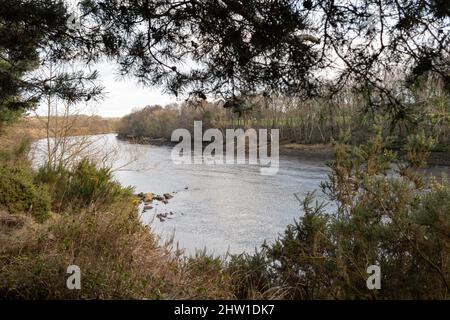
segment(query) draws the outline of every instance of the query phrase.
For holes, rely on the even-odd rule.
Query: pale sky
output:
[[[136,78],[128,78],[122,79],[117,75],[116,66],[112,63],[102,63],[95,67],[99,72],[99,84],[104,87],[105,99],[97,103],[91,103],[96,110],[98,115],[105,117],[120,117],[129,113],[134,109],[140,109],[148,105],[153,105],[157,104],[164,105],[175,102],[181,102],[181,98],[178,99],[171,95],[162,93],[162,88],[153,88],[149,87],[145,88],[137,82]]]
[[[117,76],[117,66],[112,63],[103,62],[89,68],[100,72],[98,84],[104,87],[104,99],[97,103],[93,102],[89,102],[84,106],[80,105],[75,108],[81,109],[81,112],[90,114],[93,113],[105,117],[121,117],[129,113],[134,109],[141,109],[148,105],[152,105],[159,104],[163,106],[170,103],[183,101],[182,97],[178,99],[173,96],[167,94],[163,94],[161,88],[145,88],[137,83],[136,79],[132,78],[128,78],[122,79]],[[66,0],[74,12],[78,12],[77,8],[78,0]],[[82,69],[86,66],[76,64],[75,69]],[[40,107],[39,114],[46,107]],[[89,70],[84,70],[88,73]]]
[[[71,106],[71,113],[80,113],[90,115],[98,115],[104,117],[122,117],[137,109],[141,109],[148,105],[153,105],[158,104],[164,106],[168,104],[183,101],[183,97],[176,98],[175,96],[163,93],[162,88],[154,87],[143,87],[134,77],[121,78],[117,73],[117,66],[112,63],[100,63],[88,68],[84,65],[76,63],[67,69],[82,70],[87,74],[95,70],[99,71],[99,76],[95,84],[104,87],[103,93],[104,99],[97,102],[93,101],[78,104],[75,106]],[[39,115],[47,115],[47,103],[45,98],[35,112]]]
[[[84,105],[79,105],[72,107],[79,112],[89,114],[94,114],[106,117],[121,117],[129,113],[134,109],[141,109],[148,105],[152,105],[159,104],[163,106],[170,103],[183,101],[182,97],[178,99],[173,96],[167,94],[163,94],[161,88],[145,88],[137,83],[136,79],[130,77],[123,79],[117,76],[117,66],[113,63],[104,62],[88,68],[84,65],[76,63],[72,66],[75,70],[83,70],[87,73],[94,70],[100,71],[99,78],[97,83],[104,87],[104,99],[98,102],[89,102]],[[70,10],[79,14],[77,6],[80,0],[65,0],[69,5]],[[45,102],[42,102],[36,111],[39,115],[46,114],[46,109]]]

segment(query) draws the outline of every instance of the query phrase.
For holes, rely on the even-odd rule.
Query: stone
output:
[[[164,196],[166,200],[172,199],[173,197],[174,196],[169,193],[166,193],[162,196]]]
[[[142,192],[141,192],[136,195],[136,196],[140,198],[142,200],[144,200],[145,196],[146,195]]]
[[[155,196],[154,194],[149,192],[150,193],[145,193],[144,196],[144,202],[149,203],[150,203],[154,200]]]

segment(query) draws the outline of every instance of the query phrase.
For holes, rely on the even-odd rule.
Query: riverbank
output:
[[[315,218],[323,227],[320,236],[329,236],[321,243],[332,244],[327,251],[315,252],[298,232],[311,229],[310,221],[300,217],[299,204],[293,195],[304,196],[329,173],[323,166],[284,158],[284,172],[274,177],[261,176],[245,166],[230,166],[226,172],[221,168],[204,166],[173,169],[169,148],[155,148],[144,146],[138,146],[145,150],[144,162],[153,161],[144,174],[136,169],[117,172],[117,177],[88,163],[61,175],[56,172],[28,172],[26,181],[21,174],[11,182],[0,184],[12,193],[19,189],[8,186],[23,185],[34,190],[42,185],[42,192],[51,191],[51,207],[63,209],[50,212],[46,221],[42,223],[31,220],[36,206],[26,205],[25,210],[16,213],[0,208],[0,280],[0,296],[6,299],[199,299],[301,299],[303,294],[293,291],[279,291],[280,286],[289,283],[289,289],[311,279],[306,271],[313,267],[315,275],[336,264],[326,258],[335,255],[344,246],[331,242],[346,237],[363,241],[364,245],[373,244],[372,228],[384,228],[382,234],[391,236],[387,239],[374,239],[383,246],[409,243],[389,226],[371,224],[372,212],[383,212],[384,208],[374,206],[383,200],[393,201],[392,210],[417,207],[413,201],[421,198],[403,196],[404,189],[398,194],[398,180],[386,180],[386,189],[368,189],[367,194],[377,196],[376,201],[356,203],[354,212],[357,217],[349,222],[342,220],[329,225],[325,219],[334,212]],[[431,225],[419,225],[413,220],[406,220],[403,225],[411,230],[408,235],[415,236],[419,227],[435,234],[421,234],[411,240],[413,244],[439,236],[448,206],[448,187],[444,184],[436,184],[411,215],[437,214]],[[163,225],[170,227],[176,225],[176,235],[192,233],[192,240],[204,239],[204,246],[192,245],[198,248],[211,248],[220,243],[223,247],[234,240],[238,245],[248,240],[253,244],[246,252],[237,248],[236,253],[248,252],[266,241],[269,249],[260,255],[238,254],[227,259],[222,255],[216,258],[206,250],[184,256],[172,238],[160,240],[159,231]],[[186,185],[189,180],[189,191],[179,193],[168,205],[183,207],[179,215],[166,215],[165,204],[158,206],[158,212],[149,212],[148,219],[158,214],[156,223],[144,228],[136,212],[137,200],[134,191],[123,186],[146,182],[148,186],[140,184],[140,189],[162,191]],[[433,274],[434,270],[422,264],[417,275],[426,275],[425,279],[419,279],[417,283],[426,283],[425,298],[440,298],[439,274]],[[65,281],[60,281],[68,265],[78,265],[82,271],[82,291],[66,290]],[[427,241],[422,247],[437,261],[431,253],[448,252],[446,238],[436,240],[436,246]],[[272,269],[282,261],[293,261],[295,270],[301,270],[305,278],[291,278],[292,270]],[[295,216],[300,225],[288,229],[298,233],[280,239],[275,247],[269,239],[285,234],[286,226],[291,225]],[[330,278],[349,271],[356,275],[353,262],[344,261],[342,269],[330,270]],[[338,293],[330,295],[331,287],[311,298],[324,299],[339,298]],[[7,201],[16,207],[23,195],[42,198],[39,193],[21,191],[17,201]],[[401,247],[415,261],[420,261],[415,247]],[[357,181],[357,175],[341,182],[338,190]],[[162,201],[172,195],[141,194],[148,200],[158,197]],[[303,260],[298,260],[298,252],[303,252],[306,259],[320,263],[303,265]],[[363,266],[366,261],[362,255],[352,255],[352,260]],[[406,297],[405,293],[394,288],[390,291],[394,297]],[[15,159],[9,173],[15,174],[19,169]],[[334,284],[356,278],[348,276],[344,280],[331,278]],[[404,281],[399,287],[408,289],[409,281]],[[254,287],[254,279],[261,279],[261,285]],[[127,144],[116,141],[124,152]],[[323,149],[310,146],[310,153]],[[369,239],[361,238],[361,234],[369,234]],[[206,211],[199,211],[199,204],[203,205]],[[117,140],[115,135],[108,135],[111,140]],[[306,150],[292,145],[293,150]],[[390,270],[386,265],[381,265],[382,270]],[[358,293],[348,292],[344,298]],[[404,211],[392,211],[399,216]],[[346,285],[338,290],[350,290]],[[402,269],[409,270],[412,266],[406,265]],[[415,284],[411,292],[417,294]],[[229,210],[220,213],[226,205]],[[373,256],[376,261],[386,261]],[[357,250],[350,248],[350,255]],[[313,238],[315,233],[305,235]],[[428,293],[430,287],[437,289]],[[404,183],[411,188],[414,184]]]
[[[325,144],[308,144],[294,143],[285,141],[280,143],[280,155],[286,155],[301,158],[299,159],[324,162],[329,161],[334,159],[334,150],[331,143]],[[138,144],[158,146],[175,146],[177,143],[164,138],[136,137],[130,136],[126,136],[118,134],[117,137],[120,140]],[[450,150],[443,148],[442,150],[432,151],[429,156],[428,161],[428,166],[450,166]]]
[[[332,144],[301,144],[297,143],[281,142],[280,147],[280,155],[288,155],[301,157],[307,159],[322,161],[332,160],[334,156],[334,152]],[[174,146],[179,142],[173,142],[165,138],[136,137],[130,136],[125,136],[118,134],[117,137],[120,140],[138,144],[158,146]],[[206,146],[209,143],[205,143]]]
[[[149,228],[142,225],[137,209],[139,199],[133,193],[133,188],[127,188],[119,184],[108,169],[100,168],[86,160],[71,168],[33,170],[28,155],[30,139],[24,132],[15,132],[8,129],[9,137],[0,134],[0,299],[11,299],[159,299],[236,299],[229,277],[224,278],[221,264],[211,264],[212,259],[205,255],[192,258],[188,260],[181,256],[181,250],[174,248],[170,242],[161,242],[159,236]],[[82,290],[68,290],[66,284],[66,270],[73,265],[78,266],[82,276]]]
[[[52,118],[48,121],[47,117],[26,117],[22,118],[17,122],[8,128],[6,130],[15,134],[20,133],[21,136],[26,136],[33,140],[43,139],[47,137],[47,129],[51,136],[70,136],[93,135],[113,133],[117,132],[117,128],[120,121],[120,118],[105,118],[97,116],[79,115],[67,118],[61,117],[56,117]]]

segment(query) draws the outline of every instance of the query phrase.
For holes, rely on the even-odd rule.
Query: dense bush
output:
[[[12,214],[21,213],[27,213],[32,215],[38,222],[42,222],[48,218],[50,209],[50,196],[47,189],[44,185],[34,183],[33,178],[33,173],[30,169],[17,166],[16,167],[5,165],[0,165],[0,207]]]
[[[450,183],[445,177],[440,181],[423,177],[417,172],[432,145],[421,133],[410,140],[406,158],[408,162],[399,164],[399,173],[387,175],[394,154],[386,150],[386,143],[379,134],[365,146],[353,147],[343,144],[337,145],[336,160],[330,164],[331,170],[330,179],[321,186],[337,210],[326,210],[325,204],[312,204],[314,197],[309,195],[304,203],[304,215],[287,229],[273,245],[266,245],[260,254],[263,258],[256,256],[234,257],[229,268],[239,279],[265,279],[266,283],[253,286],[263,292],[268,288],[278,288],[284,297],[294,299],[393,299],[448,299],[450,294]],[[372,265],[380,266],[382,275],[382,290],[369,290],[366,286],[367,268]],[[258,264],[252,273],[247,266],[255,266],[255,260],[266,264],[264,269]],[[245,288],[256,280],[250,280]],[[238,294],[242,294],[242,288],[238,288]]]
[[[223,271],[220,259],[211,259],[206,256],[200,256],[186,260],[180,258],[180,253],[172,251],[170,244],[162,245],[155,234],[140,223],[136,204],[129,195],[129,189],[119,190],[107,169],[99,169],[84,160],[75,170],[64,175],[59,172],[52,176],[41,171],[40,178],[61,178],[60,185],[67,183],[66,193],[72,196],[65,199],[66,209],[59,214],[54,214],[44,224],[36,225],[25,219],[14,225],[8,226],[8,236],[0,236],[0,299],[195,299],[230,298],[234,297],[228,285],[228,275]],[[81,282],[82,290],[68,290],[66,286],[67,268],[70,264],[79,266],[82,274]],[[102,201],[96,197],[104,197],[114,202],[101,206]],[[97,205],[80,208],[81,204],[90,202]],[[4,218],[0,213],[0,227]]]
[[[63,168],[54,169],[49,167],[44,167],[40,169],[36,177],[36,181],[49,185],[52,196],[53,209],[58,212],[65,211],[70,208],[73,209],[80,209],[92,206],[96,208],[112,206],[116,203],[124,200],[124,198],[131,198],[132,194],[132,189],[123,187],[112,178],[112,171],[108,168],[99,168],[91,161],[87,159],[82,159],[74,168],[70,170]]]

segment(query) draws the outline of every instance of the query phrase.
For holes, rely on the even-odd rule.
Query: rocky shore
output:
[[[164,204],[168,204],[170,199],[174,197],[171,193],[166,193],[162,195],[158,195],[151,192],[146,192],[148,193],[140,193],[135,195],[140,199],[140,200],[143,207],[142,213],[155,209],[154,202],[160,202]],[[159,219],[160,223],[166,221],[166,219],[170,219],[176,214],[171,211],[170,212],[158,213],[157,213],[155,217]]]

